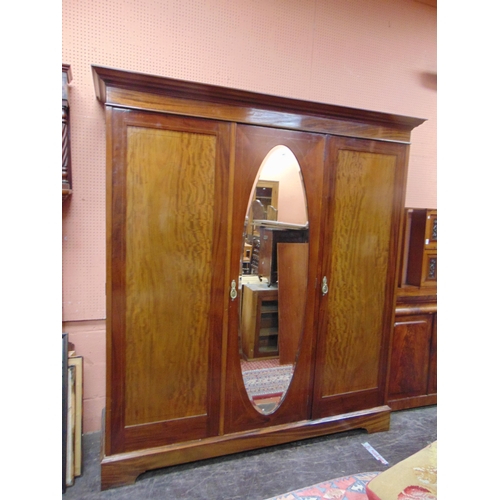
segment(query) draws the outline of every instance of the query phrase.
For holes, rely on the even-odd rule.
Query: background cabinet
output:
[[[390,364],[390,370],[388,390],[388,402],[393,410],[403,409],[433,404],[437,404],[437,209],[424,209],[406,208],[405,213],[405,235],[402,246],[400,276],[396,302],[395,317]]]
[[[403,287],[398,292],[392,347],[390,370],[388,402],[392,409],[396,410],[428,405],[437,403],[437,299],[435,294],[419,290],[408,290]]]
[[[102,489],[133,482],[145,470],[362,427],[371,432],[389,429],[390,413],[386,395],[394,296],[410,132],[424,120],[269,96],[93,66],[96,95],[106,108],[107,144],[107,394],[101,479]],[[279,144],[290,148],[300,165],[308,211],[307,241],[289,253],[300,257],[302,273],[282,287],[295,292],[293,302],[303,304],[305,313],[299,324],[298,353],[290,358],[295,371],[284,398],[273,413],[260,413],[249,399],[244,385],[240,362],[240,291],[237,286],[242,268],[243,234],[248,203],[262,159]],[[245,290],[242,300],[254,300],[261,324],[248,327],[249,337],[261,337],[263,308],[276,298],[262,300]],[[278,322],[294,321],[294,307],[289,307]],[[278,304],[287,298],[278,294]]]
[[[433,209],[407,209],[408,236],[407,249],[407,260],[406,275],[404,281],[405,284],[421,287],[433,286],[437,286],[437,210]]]

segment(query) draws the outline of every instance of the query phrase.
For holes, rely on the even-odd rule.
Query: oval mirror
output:
[[[308,267],[309,239],[307,205],[301,170],[296,157],[288,147],[281,145],[272,149],[262,162],[249,199],[243,234],[243,246],[240,277],[242,294],[240,317],[240,353],[242,374],[248,396],[258,411],[267,414],[274,412],[284,398],[292,378],[299,349],[304,323]]]

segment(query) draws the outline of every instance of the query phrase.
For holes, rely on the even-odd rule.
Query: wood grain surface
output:
[[[208,322],[210,305],[212,265],[215,157],[216,140],[214,136],[167,130],[136,127],[128,127],[126,247],[127,251],[126,276],[127,285],[126,310],[126,402],[125,425],[135,425],[207,413],[207,395],[209,328]]]
[[[397,273],[411,130],[422,123],[421,119],[272,96],[92,66],[96,95],[106,108],[107,174],[107,333],[105,434],[101,467],[102,489],[131,482],[145,470],[362,427],[374,432],[388,429],[391,414],[387,402],[390,343],[395,314]],[[309,223],[309,236],[303,300],[305,314],[294,374],[285,397],[274,413],[262,414],[252,405],[242,381],[239,347],[240,292],[234,300],[229,298],[230,283],[239,281],[242,237],[248,202],[258,172],[266,155],[277,145],[287,146],[297,158],[303,177]],[[435,330],[432,332],[428,391],[435,389]],[[329,294],[321,295],[322,277],[328,280]]]
[[[394,314],[393,310],[399,235],[403,212],[406,152],[395,145],[382,146],[372,141],[356,141],[331,137],[328,147],[328,163],[331,167],[325,170],[325,187],[328,193],[329,207],[324,214],[322,273],[328,278],[329,292],[321,300],[318,333],[318,344],[315,373],[315,389],[313,417],[318,418],[339,412],[354,411],[384,402],[388,360],[387,355]]]
[[[388,265],[390,230],[395,167],[396,162],[394,156],[344,150],[339,153],[335,179],[334,222],[333,230],[330,291],[328,302],[330,318],[326,335],[323,396],[331,395],[377,387],[379,355],[382,331],[386,277]]]
[[[278,339],[280,364],[295,364],[304,328],[304,322],[306,311],[306,299],[309,252],[309,243],[277,243],[278,263],[278,274],[279,278],[278,289],[279,329]]]
[[[217,433],[221,377],[220,373],[222,334],[225,256],[227,249],[227,198],[221,195],[227,192],[229,126],[213,121],[184,118],[113,109],[110,119],[112,126],[110,153],[112,166],[108,185],[111,201],[108,214],[108,278],[109,282],[107,364],[108,376],[107,425],[113,430],[106,439],[106,453],[131,450],[152,445],[200,438]]]

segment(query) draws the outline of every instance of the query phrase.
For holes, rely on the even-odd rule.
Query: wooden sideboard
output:
[[[437,403],[437,209],[405,209],[404,227],[399,284],[396,295],[395,319],[393,333],[388,390],[388,403],[392,410],[397,410],[429,405]]]
[[[398,289],[397,295],[390,368],[388,403],[392,410],[398,410],[428,405],[437,404],[437,290],[406,285]]]

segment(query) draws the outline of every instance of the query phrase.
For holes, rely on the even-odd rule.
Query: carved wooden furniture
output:
[[[96,97],[105,105],[107,136],[107,380],[101,482],[102,489],[134,482],[138,474],[147,470],[362,427],[371,432],[389,429],[390,408],[387,404],[387,368],[394,315],[394,294],[411,130],[424,120],[258,94],[93,66]],[[240,276],[243,233],[248,202],[263,158],[278,144],[291,149],[301,169],[308,209],[308,240],[307,285],[303,293],[305,312],[294,374],[285,398],[273,413],[260,413],[248,397],[243,381],[239,353]]]
[[[62,200],[64,201],[72,192],[71,159],[70,136],[69,106],[68,97],[68,85],[72,79],[71,70],[69,65],[63,64],[62,67]]]
[[[437,210],[433,209],[414,209],[407,209],[407,223],[409,223],[408,232],[409,233],[406,275],[406,284],[422,287],[437,286]]]

